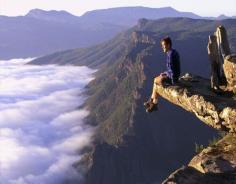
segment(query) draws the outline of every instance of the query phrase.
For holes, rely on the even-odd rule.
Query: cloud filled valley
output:
[[[86,109],[78,109],[78,106],[82,104],[86,98],[82,93],[86,84],[93,79],[93,75],[94,71],[86,67],[62,66],[57,66],[51,65],[45,66],[23,65],[31,59],[17,59],[6,61],[0,61],[0,146],[1,150],[0,155],[0,177],[1,183],[8,184],[30,184],[34,183],[41,184],[60,184],[67,178],[75,178],[79,180],[81,176],[73,169],[72,164],[80,158],[80,152],[85,146],[89,145],[93,134],[93,128],[85,124],[83,120],[89,113]]]

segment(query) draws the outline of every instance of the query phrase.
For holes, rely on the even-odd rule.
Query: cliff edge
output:
[[[193,113],[202,121],[208,125],[216,129],[226,131],[232,132],[236,132],[236,101],[233,93],[227,92],[215,93],[210,87],[210,80],[199,76],[195,76],[187,73],[182,77],[177,85],[171,86],[158,86],[158,92],[162,97],[175,104],[180,106],[186,110]]]
[[[226,132],[226,135],[216,143],[204,149],[191,160],[188,165],[181,168],[172,173],[166,180],[161,183],[166,184],[183,184],[188,183],[195,184],[199,183],[206,184],[204,183],[225,184],[236,183],[236,108],[235,85],[235,78],[234,71],[236,67],[235,59],[235,55],[227,56],[224,63],[224,70],[228,84],[221,92],[212,90],[209,79],[205,79],[199,76],[195,76],[190,74],[186,74],[180,78],[178,85],[172,86],[162,85],[164,86],[158,86],[158,91],[161,96],[171,102],[181,107],[190,112],[194,113],[201,121],[214,128]]]

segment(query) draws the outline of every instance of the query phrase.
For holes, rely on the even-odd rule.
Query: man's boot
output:
[[[150,107],[146,108],[146,112],[150,113],[154,111],[157,111],[158,109],[158,104],[156,104],[152,102],[148,104],[150,105],[148,106]]]
[[[146,109],[149,108],[151,103],[153,103],[152,98],[149,98],[149,100],[145,102],[144,102],[143,106],[144,105]]]

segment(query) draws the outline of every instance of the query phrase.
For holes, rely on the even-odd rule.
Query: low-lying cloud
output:
[[[93,129],[84,123],[83,119],[90,113],[84,109],[77,109],[77,107],[83,103],[86,97],[82,96],[83,89],[88,82],[92,80],[94,71],[86,67],[62,66],[49,65],[47,66],[41,66],[23,65],[31,59],[15,59],[17,60],[0,61],[0,183],[9,184],[61,184],[65,178],[73,178],[79,181],[81,176],[77,172],[71,165],[82,156],[78,154],[81,149],[90,144],[93,133]]]

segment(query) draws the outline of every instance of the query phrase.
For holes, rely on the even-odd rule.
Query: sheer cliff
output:
[[[235,92],[236,82],[235,72],[236,64],[236,55],[231,53],[230,48],[226,45],[228,44],[226,31],[221,25],[217,30],[222,32],[216,36],[223,38],[217,43],[224,45],[219,47],[223,54],[227,46],[228,53],[222,58],[224,59],[222,72],[225,74],[226,82],[224,82],[216,88],[212,86],[210,81],[201,77],[187,74],[181,78],[177,84],[173,86],[163,85],[159,85],[157,89],[159,94],[166,99],[188,111],[193,113],[203,122],[214,128],[225,132],[223,137],[217,142],[213,142],[211,145],[204,149],[189,162],[188,165],[177,170],[168,177],[162,184],[180,184],[190,183],[195,184],[200,183],[205,184],[209,183],[220,184],[236,183],[236,106],[236,90]],[[219,52],[216,48],[216,53],[220,53]]]
[[[212,91],[210,87],[210,80],[208,80],[198,76],[192,76],[187,74],[181,78],[179,84],[175,86],[159,86],[158,92],[160,92],[161,96],[173,103],[193,113],[203,122],[216,129],[225,131],[225,136],[213,144],[203,149],[200,153],[193,157],[189,163],[171,174],[162,184],[183,184],[188,183],[195,184],[200,183],[204,184],[206,183],[223,184],[236,183],[236,154],[236,128],[235,130],[236,120],[235,116],[236,108],[236,103],[235,94],[231,92],[223,92],[219,94]]]
[[[87,183],[147,183],[160,183],[171,170],[188,162],[194,154],[193,151],[194,142],[198,142],[206,143],[209,138],[214,135],[213,130],[209,129],[185,112],[163,101],[160,106],[160,111],[155,114],[145,114],[142,103],[147,98],[151,91],[153,77],[162,70],[164,69],[164,58],[159,47],[159,41],[164,34],[164,30],[171,30],[176,29],[176,31],[165,33],[175,38],[175,47],[180,51],[183,71],[187,71],[200,74],[206,77],[209,70],[206,66],[208,61],[206,53],[206,42],[209,33],[205,28],[198,26],[198,31],[191,33],[187,29],[196,29],[195,25],[188,19],[179,19],[179,21],[169,23],[174,26],[170,28],[163,28],[154,21],[153,22],[141,20],[137,31],[133,32],[131,38],[132,42],[130,47],[126,50],[127,54],[116,68],[117,72],[111,72],[112,77],[103,73],[106,77],[105,81],[115,82],[109,79],[117,79],[116,86],[109,88],[109,84],[103,88],[105,95],[102,102],[98,100],[90,105],[92,113],[95,109],[95,116],[91,113],[91,122],[100,122],[99,133],[102,143],[97,144],[91,157],[93,161],[89,170],[87,179]],[[131,88],[120,93],[118,89],[128,80]],[[94,86],[100,86],[105,82],[98,77],[92,84]],[[185,30],[178,30],[182,20]],[[168,20],[158,21],[159,24],[167,25],[164,23],[172,20]],[[97,94],[95,89],[91,94],[91,100]],[[120,114],[114,111],[122,109],[124,114]],[[207,22],[212,24],[212,31],[217,23]],[[229,39],[234,39],[233,34]],[[99,114],[99,110],[104,111]],[[166,115],[171,113],[171,117]],[[203,23],[199,20],[198,24]],[[123,75],[119,72],[124,71]],[[114,116],[113,111],[118,117]]]
[[[61,53],[57,53],[38,59],[31,63],[38,64],[45,64],[52,63],[81,65],[85,64],[92,67],[99,68],[95,80],[91,82],[87,88],[87,94],[90,96],[85,105],[91,111],[87,121],[97,127],[93,149],[83,160],[83,164],[88,164],[86,183],[90,184],[114,184],[141,183],[145,184],[160,183],[172,172],[183,165],[186,165],[194,155],[194,150],[195,142],[206,145],[211,138],[217,134],[215,130],[202,122],[192,114],[172,104],[165,100],[161,99],[160,104],[160,109],[157,113],[147,114],[143,107],[143,102],[147,99],[151,92],[153,80],[155,76],[165,69],[165,55],[162,53],[159,42],[162,37],[168,35],[173,39],[174,46],[179,52],[181,56],[182,73],[189,72],[208,78],[210,69],[206,49],[208,35],[214,30],[218,24],[222,24],[228,29],[231,46],[235,51],[236,35],[235,36],[236,25],[236,20],[224,20],[220,21],[200,20],[196,20],[185,18],[170,18],[153,21],[144,19],[139,20],[138,25],[118,36],[109,42],[89,48],[85,49],[72,50]],[[214,112],[210,112],[214,115],[207,114],[210,118],[215,117]],[[193,84],[185,81],[184,85]],[[162,91],[171,90],[171,88],[167,88]],[[204,90],[198,89],[204,94]],[[191,94],[198,92],[193,90]],[[202,113],[201,108],[198,113]],[[218,126],[217,122],[214,126]],[[186,93],[188,98],[189,93]],[[221,97],[224,99],[228,97]]]

